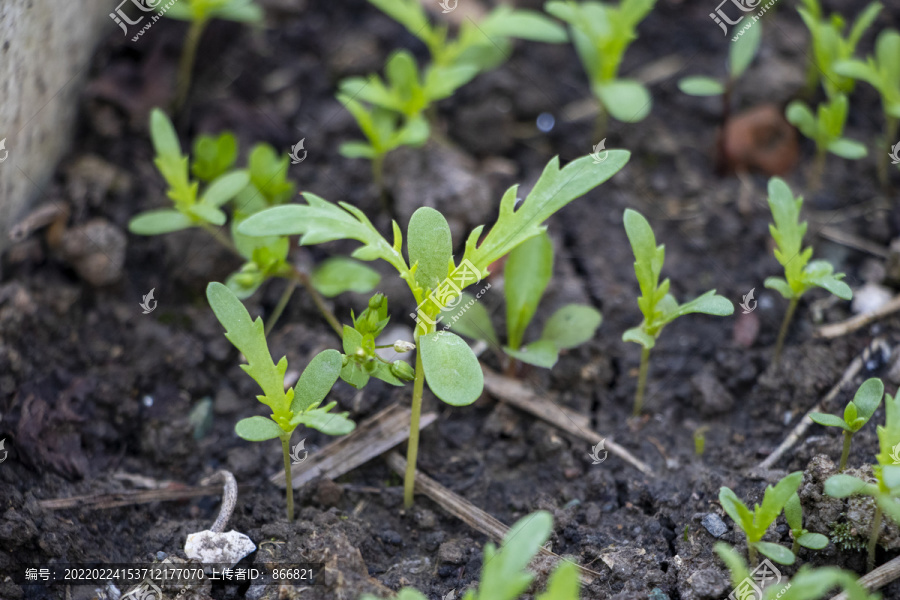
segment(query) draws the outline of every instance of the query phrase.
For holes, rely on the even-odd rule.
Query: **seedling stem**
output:
[[[415,376],[411,412],[410,432],[407,451],[407,464],[404,479],[404,504],[407,509],[413,505],[414,495],[415,474],[419,439],[420,418],[425,375],[422,359],[421,347],[417,348],[416,356]]]
[[[284,434],[280,436],[282,444],[286,484],[286,502],[287,517],[289,522],[293,522],[294,518],[294,507],[291,468],[291,461],[289,449],[290,438],[290,434]]]
[[[643,347],[642,349],[638,380],[638,384],[635,399],[633,411],[633,416],[639,416],[641,412],[643,403],[648,371],[650,348]]]
[[[842,472],[846,467],[847,462],[851,445],[852,435],[853,435],[850,431],[844,430],[843,433],[843,448],[839,466],[838,472]]]
[[[176,110],[182,107],[187,97],[190,86],[192,73],[196,55],[197,48],[203,32],[208,20],[202,19],[203,20],[191,21],[180,60],[179,65],[176,86],[176,97],[175,106]]]
[[[756,547],[752,544],[748,543],[748,554],[749,564],[754,565],[758,564],[758,557]]]
[[[265,330],[265,335],[267,337],[283,312],[295,289],[299,281],[290,281],[284,291],[266,325]]]
[[[876,501],[875,506],[875,511],[868,543],[867,572],[871,572],[874,567],[876,546],[880,532],[882,523],[882,511]]]
[[[790,302],[780,329],[776,344],[775,352],[773,360],[773,363],[777,363],[780,359],[784,341],[794,313],[800,298],[792,298]]]

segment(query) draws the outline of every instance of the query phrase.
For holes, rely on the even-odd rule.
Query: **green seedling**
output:
[[[399,225],[393,222],[393,244],[387,241],[360,210],[347,203],[336,205],[310,193],[303,194],[307,203],[274,207],[253,215],[238,228],[242,234],[256,236],[301,234],[300,245],[308,245],[337,240],[356,240],[364,244],[351,255],[362,260],[385,260],[407,284],[416,304],[415,344],[417,348],[413,390],[411,423],[404,488],[406,506],[412,505],[422,397],[425,382],[438,399],[455,406],[469,405],[479,397],[483,388],[483,374],[477,358],[463,339],[446,329],[437,332],[439,314],[453,303],[464,289],[487,276],[489,266],[527,240],[542,233],[547,219],[558,210],[607,180],[625,165],[630,155],[627,151],[611,150],[603,164],[595,164],[589,156],[581,157],[560,169],[558,157],[551,160],[527,197],[516,209],[518,185],[509,188],[502,198],[497,221],[482,239],[484,225],[476,227],[468,237],[462,259],[458,265],[453,259],[453,244],[447,220],[433,208],[419,208],[411,217],[407,230],[407,261],[402,254],[403,238]]]
[[[815,422],[823,426],[838,427],[843,430],[843,447],[838,472],[843,471],[846,467],[851,445],[852,436],[862,428],[871,418],[880,404],[884,393],[884,384],[879,378],[870,378],[861,385],[857,391],[853,400],[848,403],[845,409],[843,418],[830,414],[815,412],[810,414],[810,418]]]
[[[817,533],[810,532],[803,527],[802,505],[799,496],[796,492],[789,499],[784,507],[784,514],[793,538],[792,553],[796,556],[801,546],[808,549],[820,550],[826,547],[829,540],[825,535]]]
[[[737,81],[751,64],[758,51],[762,35],[762,23],[755,24],[729,46],[729,56],[727,66],[728,74],[724,80],[703,76],[691,76],[679,80],[678,87],[683,93],[694,96],[722,96],[722,112],[720,126],[720,132],[724,130],[730,117],[732,95]],[[720,133],[717,140],[717,159],[721,169],[724,164],[724,135]]]
[[[587,74],[591,89],[600,106],[595,135],[604,136],[607,113],[619,121],[632,123],[641,121],[650,113],[652,101],[648,89],[637,80],[619,77],[619,70],[623,57],[629,46],[637,37],[636,27],[653,8],[656,0],[622,0],[617,7],[596,1],[578,3],[571,0],[553,0],[544,4],[545,11],[568,24],[576,51]]]
[[[706,425],[697,428],[693,433],[693,437],[695,453],[696,456],[700,457],[705,453],[706,439],[706,434],[710,427]]]
[[[873,497],[875,504],[875,511],[869,536],[867,565],[868,571],[874,567],[876,545],[880,534],[883,516],[885,514],[894,522],[900,524],[900,457],[900,396],[894,398],[888,393],[885,397],[886,417],[884,426],[878,426],[877,431],[880,452],[876,456],[877,463],[873,468],[875,483],[871,483],[850,475],[840,474],[829,477],[824,486],[825,493],[836,498],[843,498],[858,494]]]
[[[802,482],[803,474],[800,470],[785,477],[774,486],[767,486],[763,498],[762,504],[756,504],[752,511],[741,501],[731,489],[723,486],[720,490],[719,501],[726,513],[745,533],[750,564],[757,564],[757,551],[779,564],[791,565],[796,560],[793,552],[778,544],[761,541],[763,536],[785,507],[790,499],[796,492]]]
[[[833,567],[824,567],[812,568],[807,565],[802,566],[789,582],[771,582],[759,596],[757,581],[753,579],[745,561],[739,553],[725,543],[719,542],[714,545],[714,550],[729,569],[734,590],[732,596],[739,598],[761,598],[761,600],[819,600],[833,596],[830,592],[836,588],[843,590],[849,600],[880,600],[881,595],[877,593],[870,594],[858,581],[855,573]],[[771,571],[766,571],[767,579],[773,579]]]
[[[886,150],[896,139],[900,122],[900,63],[897,59],[900,54],[900,33],[896,30],[888,29],[881,32],[876,39],[875,55],[868,57],[866,62],[856,59],[840,61],[833,67],[838,74],[867,82],[880,93],[885,122],[885,137],[879,147],[886,151],[879,151],[879,175],[883,187],[887,185],[888,168],[887,163],[888,154]]]
[[[813,141],[816,146],[816,154],[809,186],[813,191],[820,186],[827,152],[849,160],[857,160],[867,156],[867,150],[862,143],[843,137],[843,133],[849,109],[848,98],[842,94],[836,94],[829,100],[818,105],[816,116],[814,115],[808,105],[800,100],[794,100],[786,108],[786,119],[799,129],[802,134]]]
[[[252,320],[247,310],[230,289],[221,283],[213,282],[207,286],[207,298],[217,318],[226,330],[225,336],[243,355],[248,362],[240,367],[258,383],[264,393],[256,398],[271,410],[270,417],[256,416],[243,419],[236,424],[235,431],[242,439],[259,442],[279,438],[282,445],[286,482],[287,515],[289,521],[293,521],[294,513],[289,445],[292,432],[301,424],[329,435],[345,435],[354,430],[356,424],[347,418],[347,413],[330,413],[337,403],[321,404],[339,377],[342,364],[341,354],[335,350],[326,350],[316,355],[302,373],[295,387],[284,391],[284,378],[288,365],[286,357],[282,357],[277,365],[273,362],[266,340],[261,319]]]
[[[855,85],[853,78],[840,75],[835,69],[835,65],[841,61],[852,59],[861,38],[877,17],[882,7],[879,2],[872,2],[860,13],[845,38],[846,21],[838,12],[825,19],[819,0],[801,0],[802,6],[797,9],[811,36],[812,59],[807,77],[811,93],[819,79],[829,99],[841,94],[851,94]]]
[[[535,576],[525,569],[548,539],[552,530],[552,516],[544,510],[523,517],[509,529],[499,549],[489,542],[485,545],[481,578],[476,589],[470,589],[460,600],[517,600],[527,591]],[[549,577],[545,591],[534,596],[535,600],[579,600],[580,585],[577,565],[564,559]],[[412,588],[403,588],[394,600],[427,600],[426,596]],[[375,596],[365,595],[359,600],[378,600]]]
[[[730,301],[711,290],[688,302],[679,305],[673,295],[669,293],[670,282],[667,278],[660,284],[659,280],[665,257],[664,245],[657,246],[655,236],[646,218],[636,211],[628,208],[624,214],[625,229],[635,257],[634,267],[641,293],[637,301],[644,318],[640,326],[629,329],[622,336],[623,341],[636,343],[642,346],[641,360],[633,413],[636,417],[642,409],[649,365],[649,355],[664,327],[677,318],[686,314],[699,313],[721,316],[733,315],[734,307]]]
[[[776,344],[773,363],[779,360],[788,328],[799,301],[803,294],[815,287],[821,287],[842,299],[851,300],[853,291],[842,281],[844,273],[834,273],[833,265],[823,260],[810,261],[813,251],[812,247],[803,248],[803,238],[807,230],[807,222],[800,222],[800,213],[803,197],[794,197],[788,185],[781,178],[773,177],[768,182],[768,203],[773,216],[774,224],[769,224],[769,230],[777,246],[774,251],[775,257],[784,268],[785,277],[768,277],[764,283],[765,287],[778,291],[784,298],[789,300],[789,305],[780,329]]]
[[[287,279],[289,283],[266,328],[272,328],[298,284],[305,287],[321,312],[340,336],[342,328],[321,297],[331,297],[347,291],[366,293],[374,289],[380,279],[376,272],[360,262],[341,257],[326,260],[308,275],[288,261],[289,241],[286,236],[249,237],[240,234],[236,227],[252,214],[287,201],[295,194],[295,186],[287,178],[288,156],[279,156],[269,144],[257,144],[250,152],[248,169],[234,169],[238,143],[230,132],[213,137],[202,135],[195,140],[192,160],[182,154],[179,140],[170,120],[160,109],[154,109],[150,121],[150,132],[156,156],[154,162],[169,187],[166,193],[173,207],[145,211],[129,221],[129,231],[141,235],[158,235],[193,228],[203,229],[220,243],[245,261],[240,269],[228,277],[226,284],[242,299],[249,297],[267,280],[275,277]],[[230,236],[221,230],[229,219],[225,209],[229,203],[232,207]]]
[[[340,83],[338,99],[355,118],[366,140],[343,143],[338,150],[347,158],[364,158],[372,161],[373,178],[378,188],[382,189],[383,160],[387,153],[401,146],[418,147],[425,143],[432,133],[425,115],[433,113],[436,102],[450,96],[480,73],[492,69],[508,58],[514,38],[551,43],[563,43],[568,39],[563,28],[538,12],[514,9],[504,5],[497,7],[479,21],[468,19],[463,22],[455,39],[449,39],[447,26],[435,26],[429,20],[423,5],[417,0],[369,0],[372,4],[397,21],[425,44],[431,54],[431,63],[420,73],[412,54],[404,50],[394,53],[385,66],[385,81],[376,75],[347,78]]]
[[[261,8],[252,0],[179,0],[166,11],[165,16],[190,23],[179,64],[176,86],[176,107],[180,107],[187,97],[198,45],[202,35],[210,20],[219,19],[245,23],[258,24],[262,22],[264,14]]]
[[[565,305],[552,314],[543,328],[540,338],[523,346],[524,335],[535,314],[541,299],[552,276],[554,259],[553,246],[549,237],[545,232],[522,243],[509,254],[504,269],[504,293],[506,304],[507,345],[501,348],[511,358],[508,371],[513,372],[516,360],[543,368],[553,368],[561,351],[577,347],[593,337],[602,320],[602,314],[591,306],[576,304]],[[451,309],[442,312],[441,317],[462,335],[489,343],[494,348],[500,348],[500,342],[486,310],[478,297],[463,292],[459,303],[467,310]]]

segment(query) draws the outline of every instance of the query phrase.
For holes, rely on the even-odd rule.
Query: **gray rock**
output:
[[[720,538],[728,533],[728,527],[720,517],[714,513],[709,513],[702,518],[701,523],[704,527],[713,537]]]
[[[715,569],[709,568],[697,570],[689,576],[688,581],[696,599],[701,600],[722,598],[728,592],[728,581],[722,572]]]
[[[248,536],[234,530],[222,533],[206,530],[188,535],[184,549],[185,554],[189,559],[193,559],[206,564],[226,564],[233,566],[247,555],[256,550],[256,546]]]
[[[465,562],[466,554],[465,548],[461,540],[456,539],[441,544],[438,551],[438,561],[442,564],[447,564],[460,565]]]

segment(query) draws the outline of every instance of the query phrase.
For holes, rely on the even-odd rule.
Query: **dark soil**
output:
[[[518,373],[538,389],[560,391],[563,403],[591,418],[594,429],[617,440],[660,473],[649,479],[614,456],[593,467],[588,445],[486,396],[468,408],[449,408],[426,394],[426,408],[439,411],[439,419],[423,433],[418,468],[508,525],[535,509],[551,510],[555,520],[552,549],[597,572],[583,584],[582,598],[646,599],[658,587],[671,600],[724,598],[731,589],[724,566],[711,551],[716,540],[700,521],[717,514],[729,525],[720,540],[744,547],[716,500],[720,486],[727,485],[751,504],[767,485],[824,453],[835,460],[841,451],[837,433],[817,426],[778,464],[780,470],[752,478],[745,472],[771,453],[801,416],[837,382],[849,362],[880,333],[893,347],[900,336],[900,320],[892,318],[829,342],[811,338],[814,321],[835,322],[850,317],[850,306],[811,292],[799,306],[780,365],[768,366],[786,301],[763,287],[764,278],[779,273],[771,251],[764,175],[720,178],[712,172],[719,102],[686,96],[677,91],[677,78],[689,74],[722,74],[727,41],[708,17],[712,4],[661,0],[626,56],[623,74],[664,74],[651,84],[654,108],[647,120],[635,125],[612,122],[606,148],[626,148],[633,154],[627,168],[602,186],[567,207],[549,223],[555,244],[557,273],[531,331],[565,302],[589,302],[603,311],[604,323],[595,339],[562,357],[552,372],[528,368]],[[421,496],[412,510],[402,510],[400,480],[377,459],[338,479],[315,482],[299,491],[298,521],[285,522],[283,493],[266,479],[282,467],[278,442],[248,444],[233,433],[236,420],[260,413],[253,384],[206,303],[202,290],[240,265],[201,231],[185,232],[153,239],[129,235],[122,278],[116,284],[93,288],[67,256],[38,234],[12,247],[5,256],[0,298],[0,434],[9,457],[0,465],[0,599],[97,597],[94,587],[17,586],[9,577],[28,563],[151,562],[159,552],[178,556],[188,533],[206,529],[216,517],[219,500],[213,497],[93,511],[84,509],[47,510],[38,501],[90,494],[105,494],[134,488],[121,474],[195,486],[205,476],[227,467],[243,487],[230,526],[261,545],[254,560],[323,562],[328,566],[320,586],[265,597],[356,599],[362,593],[414,585],[431,598],[459,595],[477,579],[485,538]],[[333,97],[338,78],[379,70],[388,54],[401,45],[425,59],[425,49],[401,27],[364,2],[272,2],[266,29],[258,31],[228,23],[213,22],[202,41],[188,110],[177,121],[183,141],[202,132],[235,131],[244,153],[256,141],[286,149],[304,137],[308,159],[290,169],[301,189],[361,207],[384,232],[391,217],[381,209],[367,162],[341,158],[338,142],[360,137],[350,116]],[[398,153],[388,163],[395,212],[402,225],[417,205],[432,204],[448,214],[460,251],[467,229],[492,219],[504,190],[514,182],[529,187],[555,153],[564,161],[586,154],[593,145],[591,119],[565,122],[563,108],[588,96],[587,82],[571,46],[520,44],[507,64],[471,83],[439,106],[439,121],[453,148],[431,145],[418,158]],[[169,100],[184,26],[162,19],[137,44],[120,38],[118,27],[97,52],[72,149],[42,199],[71,206],[70,228],[101,217],[122,230],[136,212],[166,204],[146,130],[148,109]],[[666,243],[666,274],[681,301],[713,288],[736,303],[753,287],[759,308],[747,316],[689,316],[669,325],[652,354],[646,418],[629,421],[640,350],[620,335],[639,321],[636,284],[621,215],[628,206],[649,217],[660,243]],[[830,157],[823,192],[806,197],[807,240],[852,286],[884,279],[884,261],[816,235],[823,225],[850,232],[886,248],[900,232],[896,196],[879,193],[873,158],[856,163]],[[801,92],[808,35],[789,2],[767,20],[762,52],[737,90],[736,108],[772,102],[783,105]],[[321,349],[340,346],[306,295],[296,294],[269,340],[273,356],[285,355],[298,371]],[[412,393],[374,381],[361,393],[339,381],[331,397],[358,422]],[[880,104],[874,90],[860,83],[853,99],[848,135],[869,144],[882,130]],[[837,548],[802,553],[800,562],[864,570],[864,552]],[[899,379],[893,361],[874,361],[828,410],[844,405],[865,375],[886,377],[894,393]],[[390,298],[395,324],[409,326],[406,285],[385,278],[382,289]],[[874,462],[877,440],[872,424],[854,437],[851,466]],[[246,304],[265,319],[280,298],[284,283],[271,281]],[[819,458],[804,487],[805,512],[818,515],[823,458]],[[796,193],[804,189],[812,149],[802,141],[800,167],[787,178]],[[336,244],[296,251],[298,261],[317,260],[352,247]],[[366,297],[347,293],[333,302],[336,315],[360,310]],[[211,398],[211,425],[205,432],[188,418]],[[311,430],[301,433],[311,454],[329,442],[329,438]],[[159,309],[145,316],[137,304],[154,287]],[[693,434],[698,427],[709,427],[703,456],[695,456]],[[541,133],[534,124],[540,113],[557,119],[550,133]],[[780,520],[767,539],[790,544],[786,526]],[[483,301],[502,320],[500,294],[488,294]],[[876,28],[898,22],[898,8],[886,9]],[[810,519],[810,529],[830,535],[827,519]],[[844,14],[857,14],[864,2],[841,3]],[[900,598],[900,583],[883,589],[884,598]],[[862,52],[871,52],[873,34],[866,35]],[[879,551],[880,564],[897,551]],[[484,360],[495,369],[501,366],[491,354]]]

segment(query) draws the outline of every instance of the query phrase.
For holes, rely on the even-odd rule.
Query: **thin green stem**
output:
[[[650,349],[642,346],[641,360],[639,370],[638,381],[633,410],[633,416],[638,416],[641,412],[643,404],[648,372],[649,359]]]
[[[598,114],[595,123],[593,138],[598,144],[600,140],[607,138],[608,122],[608,113],[601,100],[597,97],[598,105]],[[593,140],[592,143],[596,143]]]
[[[868,543],[867,572],[871,572],[874,567],[876,547],[880,533],[882,522],[882,513],[881,509],[876,503],[875,508],[875,512],[873,520]]]
[[[221,229],[203,221],[200,225],[202,229],[214,238],[218,242],[239,257],[243,258],[239,251],[230,238],[222,233]]]
[[[800,298],[792,298],[790,302],[780,329],[775,348],[775,352],[773,358],[773,364],[777,363],[780,359],[781,354],[788,329]]]
[[[181,56],[177,73],[175,106],[176,110],[180,110],[186,100],[190,87],[193,68],[200,39],[207,23],[206,19],[196,21],[192,21],[187,34]]]
[[[413,504],[416,464],[418,451],[420,418],[425,376],[422,361],[421,349],[417,347],[416,356],[415,376],[412,403],[410,430],[407,452],[407,465],[404,480],[404,506],[409,509]]]
[[[797,556],[798,552],[799,552],[800,546],[798,541],[796,537],[794,537],[791,550],[794,555]]]
[[[383,175],[385,154],[379,154],[372,158],[372,177],[377,190],[382,208],[389,212],[390,212],[390,207],[388,202],[387,193],[384,183]]]
[[[264,335],[267,337],[282,314],[286,306],[299,282],[295,280],[290,280],[280,299],[268,321],[265,328]]]
[[[839,466],[838,472],[842,472],[846,467],[851,445],[852,433],[848,431],[844,430],[843,433],[843,448]]]
[[[292,481],[291,470],[291,462],[289,450],[290,434],[285,433],[281,438],[283,453],[284,464],[286,483],[286,489],[287,515],[289,523],[294,521],[294,507]]]
[[[827,155],[827,150],[823,147],[817,149],[813,164],[810,172],[808,184],[808,192],[814,192],[820,189],[825,168],[825,163]]]
[[[293,275],[297,282],[301,284],[310,295],[320,312],[341,340],[343,336],[343,328],[333,313],[326,304],[324,299],[312,284],[309,276],[295,267],[293,273]]]
[[[750,543],[749,540],[747,542],[749,563],[751,567],[758,563],[758,559],[757,550],[754,544]]]

